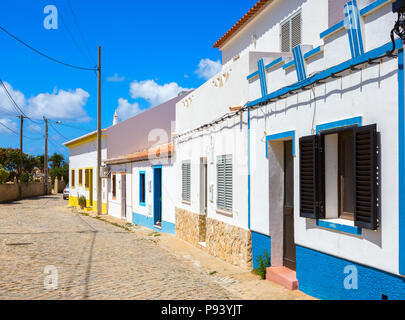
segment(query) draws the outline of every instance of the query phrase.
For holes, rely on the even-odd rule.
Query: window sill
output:
[[[230,217],[233,217],[233,212],[223,210],[219,209],[216,209],[217,214],[219,214]]]
[[[317,220],[317,226],[320,227],[333,230],[342,232],[359,236],[363,235],[362,234],[362,229],[358,227],[354,226],[354,222],[352,221],[347,220],[343,219],[329,219],[325,220]]]

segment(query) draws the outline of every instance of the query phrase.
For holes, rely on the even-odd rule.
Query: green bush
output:
[[[87,207],[86,206],[86,199],[84,195],[81,195],[78,199],[78,203],[81,208]]]
[[[259,266],[256,270],[255,268],[255,273],[260,276],[263,281],[266,277],[266,270],[269,266],[270,268],[270,258],[268,252],[265,250],[263,255],[261,255],[256,258],[256,262],[257,262]]]
[[[6,182],[10,175],[10,174],[6,169],[5,170],[1,164],[0,163],[0,184]]]

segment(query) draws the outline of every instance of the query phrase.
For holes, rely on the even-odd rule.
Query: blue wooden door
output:
[[[161,227],[162,221],[162,169],[159,165],[158,167],[154,167],[153,172],[153,178],[154,184],[153,188],[154,192],[153,204],[154,210],[153,208],[154,218],[154,224],[157,226]]]

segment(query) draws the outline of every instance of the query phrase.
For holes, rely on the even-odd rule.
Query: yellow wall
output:
[[[77,197],[69,196],[69,206],[74,207],[79,207],[78,200],[78,198]],[[91,207],[86,207],[86,211],[96,211],[97,209],[97,201],[94,201],[93,199],[93,206]],[[102,203],[102,214],[107,214],[108,212],[107,205],[106,203]],[[86,199],[87,200],[86,203],[88,203],[88,200]]]

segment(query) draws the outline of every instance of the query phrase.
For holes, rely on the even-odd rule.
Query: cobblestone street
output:
[[[39,198],[0,205],[0,299],[205,299],[236,299],[247,298],[242,293],[238,295],[237,290],[229,290],[232,286],[190,263],[180,255],[176,255],[159,245],[158,237],[135,233],[97,219],[74,212],[66,207],[68,202],[62,200],[60,196],[48,196]],[[45,288],[44,281],[48,275],[44,271],[47,266],[54,266],[58,273],[58,288],[53,290]],[[296,293],[294,297],[300,299],[305,295]],[[290,298],[281,288],[276,289],[286,294],[283,298]]]

